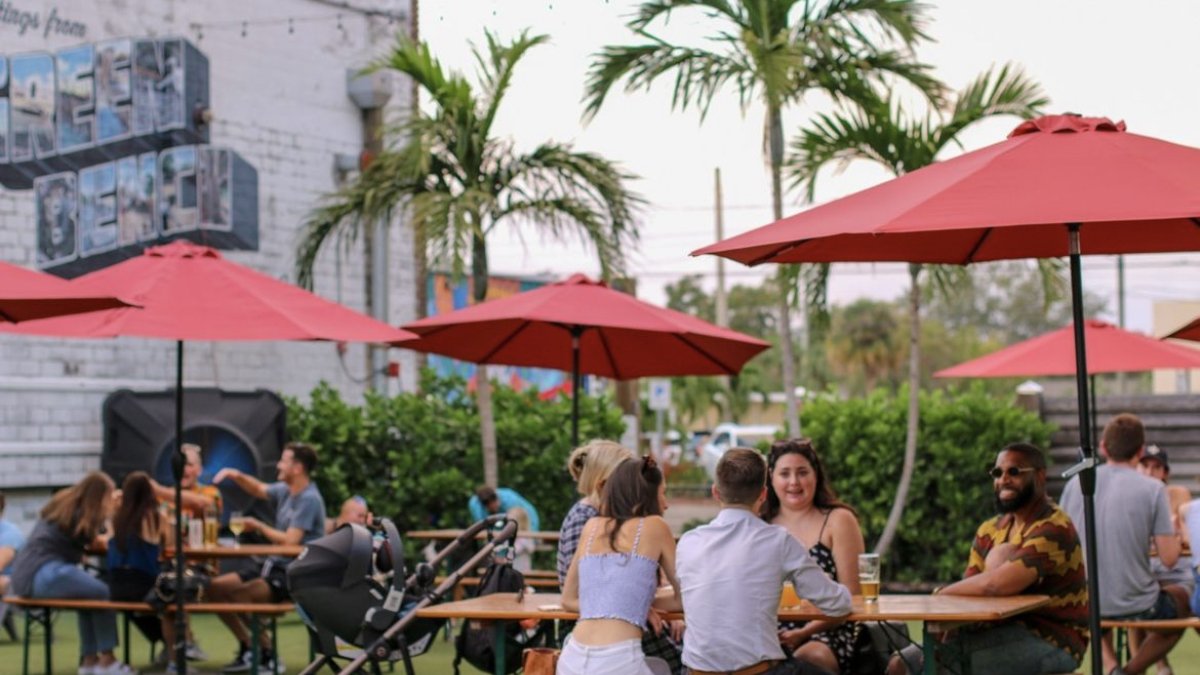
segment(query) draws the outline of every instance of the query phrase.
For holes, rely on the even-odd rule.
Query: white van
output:
[[[705,469],[710,479],[715,481],[715,474],[717,463],[727,450],[734,447],[756,447],[760,442],[773,440],[780,428],[774,425],[742,425],[730,423],[724,423],[715,427],[707,441],[699,447],[699,462]]]

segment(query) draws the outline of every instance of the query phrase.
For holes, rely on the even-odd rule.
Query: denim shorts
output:
[[[1173,596],[1164,591],[1160,591],[1154,605],[1144,611],[1122,616],[1110,617],[1103,617],[1107,619],[1124,620],[1166,620],[1179,618],[1178,608]]]

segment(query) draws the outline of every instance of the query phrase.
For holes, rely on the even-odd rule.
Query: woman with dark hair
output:
[[[153,588],[160,569],[160,544],[168,534],[167,520],[159,513],[154,484],[145,472],[137,471],[128,475],[122,484],[122,500],[114,519],[113,535],[107,553],[111,593],[113,600],[143,602]],[[170,654],[174,643],[172,619],[136,614],[132,620],[151,643],[162,639],[165,645],[164,653]],[[174,662],[169,662],[168,673],[174,666]]]
[[[858,557],[865,549],[864,539],[854,510],[838,499],[830,486],[819,456],[807,438],[773,442],[768,457],[768,482],[767,499],[763,506],[762,518],[769,523],[782,526],[808,549],[810,555],[832,579],[846,586],[852,594],[859,594]],[[797,658],[836,674],[849,672],[860,627],[854,623],[812,621],[799,626],[788,623],[781,624],[780,640]]]
[[[57,492],[41,511],[40,518],[15,562],[12,578],[13,592],[23,597],[109,600],[109,587],[79,567],[85,549],[93,545],[102,546],[107,524],[113,513],[115,485],[107,475],[93,470],[75,485]],[[108,611],[81,611],[77,613],[80,638],[81,661],[79,675],[135,675],[136,671],[114,658],[113,649],[118,642],[115,615]]]
[[[571,561],[563,591],[563,606],[581,615],[563,651],[556,671],[561,675],[654,675],[642,649],[642,632],[658,587],[658,575],[660,568],[674,589],[673,595],[660,601],[660,609],[676,610],[682,608],[675,571],[675,542],[669,527],[661,516],[665,499],[665,481],[655,462],[647,458],[624,460],[613,470],[604,487],[600,516],[589,520],[583,529],[580,546]]]

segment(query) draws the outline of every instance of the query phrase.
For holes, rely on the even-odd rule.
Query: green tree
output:
[[[623,80],[626,92],[648,87],[661,76],[673,78],[672,108],[697,108],[702,119],[719,93],[728,86],[735,90],[744,113],[755,102],[765,107],[763,147],[770,167],[773,217],[782,219],[782,168],[785,148],[782,114],[786,106],[799,103],[812,90],[824,91],[838,100],[867,101],[880,77],[893,75],[914,83],[922,91],[936,98],[942,87],[912,58],[910,48],[925,36],[926,5],[912,0],[650,0],[642,3],[627,26],[643,40],[641,44],[604,47],[592,65],[587,84],[586,115],[596,115],[609,92]],[[798,278],[796,268],[783,267],[777,277],[782,382],[787,404],[786,420],[790,435],[799,435],[800,427],[795,391],[796,379],[791,316]],[[676,11],[713,18],[717,31],[699,46],[673,43],[652,30],[652,26],[665,25]],[[817,296],[823,302],[825,267],[815,272]]]
[[[822,169],[832,165],[841,167],[858,158],[879,164],[896,176],[930,165],[949,146],[962,146],[958,136],[970,125],[991,117],[1009,115],[1027,118],[1036,115],[1048,102],[1039,85],[1017,68],[1007,65],[998,70],[985,72],[957,94],[949,108],[935,107],[922,116],[910,115],[890,94],[876,101],[822,115],[794,141],[788,164],[789,172],[795,184],[804,188],[809,200],[814,197],[818,177]],[[900,523],[915,467],[919,418],[921,274],[924,266],[910,263],[909,322],[909,405],[903,467],[891,514],[875,549],[881,553],[887,551]],[[960,282],[966,272],[961,267],[930,266],[929,271],[935,285],[948,288]]]
[[[485,50],[475,49],[479,81],[475,85],[460,73],[445,70],[426,44],[401,35],[391,53],[371,67],[392,69],[409,77],[431,104],[392,132],[396,143],[374,160],[354,181],[326,199],[326,203],[308,216],[297,247],[297,275],[302,284],[311,286],[313,265],[320,251],[343,230],[355,236],[362,224],[384,219],[389,222],[396,209],[408,204],[415,233],[426,242],[430,259],[446,264],[458,275],[464,274],[468,264],[474,302],[487,299],[489,273],[488,238],[502,226],[532,226],[554,239],[580,238],[593,248],[606,279],[623,270],[623,252],[638,240],[634,214],[643,202],[627,185],[634,177],[601,155],[573,150],[570,145],[548,141],[527,152],[519,152],[509,140],[496,135],[494,124],[521,58],[530,50],[548,39],[523,32],[509,44],[487,32]],[[480,415],[485,483],[496,486],[498,479],[495,426],[486,366],[479,366],[477,393]]]
[[[867,299],[860,299],[843,308],[837,308],[833,313],[831,330],[827,338],[827,351],[833,373],[841,378],[841,387],[844,393],[864,394],[882,384],[892,387],[900,384],[896,377],[903,355],[903,345],[899,335],[900,326],[895,309],[890,303]]]

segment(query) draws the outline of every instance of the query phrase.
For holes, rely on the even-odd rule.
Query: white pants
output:
[[[556,675],[656,675],[654,671],[648,666],[641,645],[641,640],[629,640],[601,646],[590,646],[579,643],[571,636],[563,648],[557,663]]]

